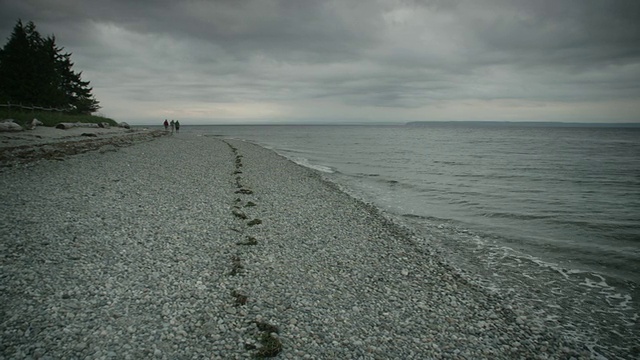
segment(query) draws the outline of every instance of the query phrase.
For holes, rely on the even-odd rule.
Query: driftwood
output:
[[[56,125],[57,130],[58,129],[69,129],[77,127],[88,128],[97,128],[101,127],[98,124],[94,123],[83,123],[79,122],[73,123],[68,123],[64,122]]]
[[[0,132],[10,132],[21,131],[24,129],[19,124],[15,123],[13,119],[7,119],[0,122]]]
[[[32,130],[34,129],[39,125],[43,125],[43,123],[42,122],[35,118],[27,125],[26,129],[28,130]]]

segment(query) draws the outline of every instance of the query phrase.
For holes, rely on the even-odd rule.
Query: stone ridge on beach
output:
[[[16,133],[0,132],[0,166],[11,166],[18,163],[25,163],[43,159],[62,160],[65,156],[72,155],[94,150],[107,151],[114,151],[118,147],[127,146],[142,141],[148,141],[160,136],[168,135],[167,131],[139,129],[134,130],[118,128],[85,128],[59,129],[47,127],[38,127],[32,130]]]
[[[244,359],[273,356],[283,359],[423,359],[427,358],[494,359],[543,359],[588,358],[590,353],[540,326],[540,320],[526,310],[507,306],[452,268],[438,253],[421,251],[415,242],[424,241],[382,216],[376,208],[354,199],[310,169],[303,168],[259,146],[240,141],[184,134],[118,148],[118,152],[86,153],[68,157],[64,162],[46,160],[0,169],[0,185],[4,188],[0,209],[4,215],[0,221],[0,304],[0,358],[153,358],[162,359],[189,358]]]

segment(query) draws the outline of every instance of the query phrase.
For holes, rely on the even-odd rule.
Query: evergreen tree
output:
[[[35,71],[33,60],[33,52],[27,31],[20,20],[15,26],[8,42],[0,52],[0,93],[0,101],[33,103],[33,97],[30,90],[33,86],[35,82],[33,78]]]
[[[58,52],[62,49],[58,49],[55,44],[55,38],[51,37],[45,39],[40,39],[40,43],[39,50],[36,56],[37,66],[38,71],[37,76],[38,88],[39,92],[37,96],[39,100],[38,106],[60,108],[67,108],[62,95],[59,77],[56,67],[56,63],[58,58]]]
[[[75,112],[82,113],[89,113],[97,111],[99,108],[98,101],[94,99],[91,93],[92,89],[89,85],[90,81],[82,81],[81,76],[82,72],[75,72],[72,70],[73,64],[70,59],[71,53],[59,54],[56,63],[56,70],[59,82],[60,91],[65,103]]]
[[[47,107],[63,108],[70,112],[81,113],[90,113],[99,110],[99,103],[93,96],[89,81],[81,80],[81,72],[73,72],[70,53],[60,53],[64,49],[58,47],[53,36],[43,38],[37,31],[35,25],[30,21],[25,27],[19,19],[6,45],[0,51],[0,101]]]

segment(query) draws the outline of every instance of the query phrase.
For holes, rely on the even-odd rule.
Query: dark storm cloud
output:
[[[74,52],[74,59],[90,75],[97,92],[108,94],[108,99],[134,99],[139,102],[266,103],[287,106],[290,117],[297,114],[296,102],[334,104],[337,109],[363,107],[362,118],[373,108],[420,109],[445,102],[515,100],[522,102],[578,103],[634,100],[640,98],[640,24],[640,1],[565,0],[403,1],[304,1],[294,0],[158,1],[2,0],[0,4],[0,34],[8,36],[17,18],[34,21],[43,34],[55,33],[61,45]]]
[[[269,0],[251,1],[236,0],[222,1],[88,1],[64,0],[51,2],[47,0],[13,2],[10,13],[23,13],[34,19],[39,19],[38,24],[52,21],[71,26],[92,21],[116,24],[134,32],[168,34],[182,40],[198,39],[221,46],[238,56],[249,56],[257,51],[277,57],[299,59],[309,55],[305,60],[311,61],[337,57],[341,58],[348,57],[351,50],[372,40],[369,26],[356,28],[353,23],[364,24],[373,20],[373,8],[354,5],[334,7],[331,3],[319,1],[273,1]],[[8,23],[13,24],[15,19],[7,16]]]
[[[501,54],[506,61],[517,61],[530,65],[555,65],[562,64],[574,66],[597,66],[608,63],[624,63],[628,61],[637,61],[640,56],[640,48],[637,44],[640,39],[640,25],[637,20],[640,16],[640,2],[626,1],[508,1],[496,5],[501,9],[493,19],[472,19],[473,26],[476,30],[476,40],[484,45],[487,54]]]

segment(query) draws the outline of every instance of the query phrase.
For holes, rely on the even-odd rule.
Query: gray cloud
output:
[[[391,120],[421,120],[438,113],[436,119],[486,119],[494,111],[495,118],[552,120],[639,121],[640,99],[640,5],[637,1],[551,0],[418,1],[400,0],[359,1],[235,0],[205,1],[161,1],[0,0],[0,36],[7,38],[17,18],[34,21],[43,34],[55,33],[60,44],[72,52],[77,66],[91,82],[107,116],[135,116],[133,120],[146,121],[173,107],[179,116],[181,110],[203,109],[193,117],[255,119],[262,117],[298,119],[317,118]],[[481,117],[477,111],[459,112],[471,104],[480,104],[486,113]]]

